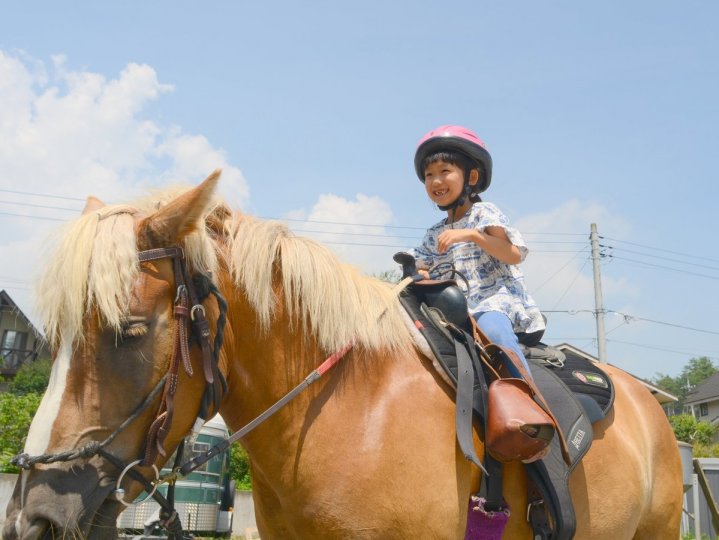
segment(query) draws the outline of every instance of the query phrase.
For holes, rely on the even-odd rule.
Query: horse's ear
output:
[[[153,214],[142,221],[138,227],[138,248],[142,250],[157,247],[174,245],[196,229],[212,198],[213,193],[222,171],[218,168],[200,184],[172,201]]]
[[[82,212],[82,216],[83,215],[96,211],[107,205],[99,199],[93,196],[88,196],[86,202],[85,206]]]

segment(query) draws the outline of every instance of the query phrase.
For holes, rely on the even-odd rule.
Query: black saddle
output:
[[[540,342],[541,335],[530,335],[523,342],[534,380],[556,418],[570,450],[571,463],[567,465],[563,460],[557,436],[552,442],[550,454],[542,460],[526,466],[533,490],[528,511],[536,539],[570,540],[574,535],[576,520],[568,488],[569,475],[589,449],[592,442],[592,424],[602,419],[612,406],[614,397],[613,385],[607,375],[588,360],[576,355],[567,355]],[[425,339],[445,373],[456,389],[459,383],[458,348],[455,336],[446,329],[447,321],[472,335],[465,297],[454,281],[441,282],[422,280],[407,287],[400,296],[400,301]],[[497,476],[501,476],[501,466],[486,453],[484,462],[491,475],[482,485],[489,506],[501,506],[501,479],[497,487]],[[486,381],[478,368],[472,391],[472,408],[483,424],[486,417]],[[405,274],[413,270],[405,265]]]

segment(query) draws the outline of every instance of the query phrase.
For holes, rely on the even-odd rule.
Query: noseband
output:
[[[174,399],[178,388],[180,363],[189,377],[193,376],[190,352],[191,343],[196,342],[201,349],[203,375],[205,380],[205,390],[198,415],[201,423],[209,418],[209,413],[218,411],[221,399],[227,390],[227,383],[218,366],[226,316],[227,304],[217,288],[205,274],[191,276],[181,247],[168,247],[142,251],[138,253],[139,263],[167,258],[172,259],[176,288],[173,312],[175,321],[173,353],[168,370],[153,389],[127,419],[110,435],[103,442],[93,441],[80,448],[57,453],[32,456],[22,453],[15,456],[11,462],[20,468],[28,470],[39,463],[45,464],[68,461],[100,455],[126,474],[143,485],[162,508],[161,517],[164,525],[177,538],[182,538],[182,528],[174,506],[174,484],[169,485],[167,499],[156,490],[156,486],[131,467],[133,463],[148,467],[153,466],[158,455],[167,456],[164,443],[171,428],[174,412]],[[142,458],[128,465],[105,448],[155,401],[162,391],[159,407],[148,433]],[[213,347],[209,344],[211,335],[202,300],[211,293],[216,297],[220,310]]]

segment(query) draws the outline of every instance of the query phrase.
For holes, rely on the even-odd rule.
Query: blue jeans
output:
[[[508,348],[516,353],[526,369],[528,374],[532,376],[526,359],[519,344],[518,339],[512,327],[511,321],[504,313],[493,311],[474,314],[474,316],[480,329],[493,342],[497,344]],[[508,365],[513,376],[517,377],[520,375]]]

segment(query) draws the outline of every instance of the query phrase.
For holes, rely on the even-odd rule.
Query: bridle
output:
[[[200,346],[205,387],[196,427],[208,419],[210,411],[216,412],[223,396],[227,391],[227,383],[219,368],[219,355],[222,344],[227,305],[219,290],[205,274],[190,275],[182,247],[168,247],[139,251],[138,256],[139,263],[167,258],[172,259],[176,290],[173,311],[175,321],[173,333],[174,348],[168,371],[140,404],[120,426],[103,441],[93,441],[80,448],[62,452],[32,456],[22,453],[15,456],[11,462],[18,467],[27,470],[39,463],[44,464],[70,461],[80,458],[89,458],[97,455],[103,457],[122,472],[118,481],[116,495],[119,501],[127,505],[123,498],[124,493],[119,484],[125,474],[143,485],[145,490],[161,507],[160,517],[161,523],[170,533],[169,539],[181,539],[183,532],[179,517],[174,507],[174,481],[168,481],[167,498],[157,491],[157,483],[148,480],[134,469],[135,465],[153,467],[158,481],[159,475],[154,464],[158,454],[167,455],[164,444],[171,427],[174,414],[174,399],[178,387],[180,363],[188,376],[192,377],[194,373],[190,357],[191,338]],[[161,395],[160,404],[148,432],[142,458],[127,464],[106,449],[111,442],[157,400],[157,395]],[[214,294],[220,308],[213,347],[209,344],[211,333],[201,301],[210,294]],[[183,443],[178,450],[175,468],[179,464]]]
[[[127,505],[122,498],[124,493],[119,484],[125,474],[143,485],[145,490],[160,506],[160,524],[169,531],[168,540],[183,540],[183,531],[179,516],[174,507],[174,489],[176,480],[187,475],[215,456],[227,450],[230,446],[273,415],[336,365],[354,346],[353,340],[330,355],[295,387],[262,413],[227,439],[180,466],[184,439],[178,448],[172,473],[161,478],[154,464],[157,454],[165,455],[164,442],[171,426],[174,410],[174,397],[177,391],[181,363],[188,376],[194,375],[189,355],[192,335],[199,344],[202,354],[202,365],[206,386],[195,427],[196,431],[208,419],[210,410],[216,412],[223,396],[227,391],[227,383],[218,366],[226,319],[227,303],[215,285],[204,275],[190,276],[182,247],[169,247],[140,251],[138,257],[140,262],[168,258],[172,259],[176,285],[176,294],[173,311],[176,322],[174,332],[174,349],[169,369],[143,401],[119,427],[102,442],[93,441],[80,448],[58,453],[33,456],[19,454],[11,460],[14,465],[27,470],[39,463],[47,464],[100,455],[122,472],[118,480],[116,492],[119,501]],[[162,391],[160,406],[148,432],[143,458],[127,464],[105,448],[155,401]],[[216,328],[214,344],[210,346],[210,329],[201,300],[209,294],[214,294],[220,308]],[[153,466],[156,477],[152,482],[134,469],[134,465]],[[413,281],[415,277],[406,277],[393,288],[396,294]],[[160,483],[168,483],[167,499],[156,489]],[[386,311],[385,307],[376,317],[381,318]],[[191,322],[191,331],[187,331]]]

